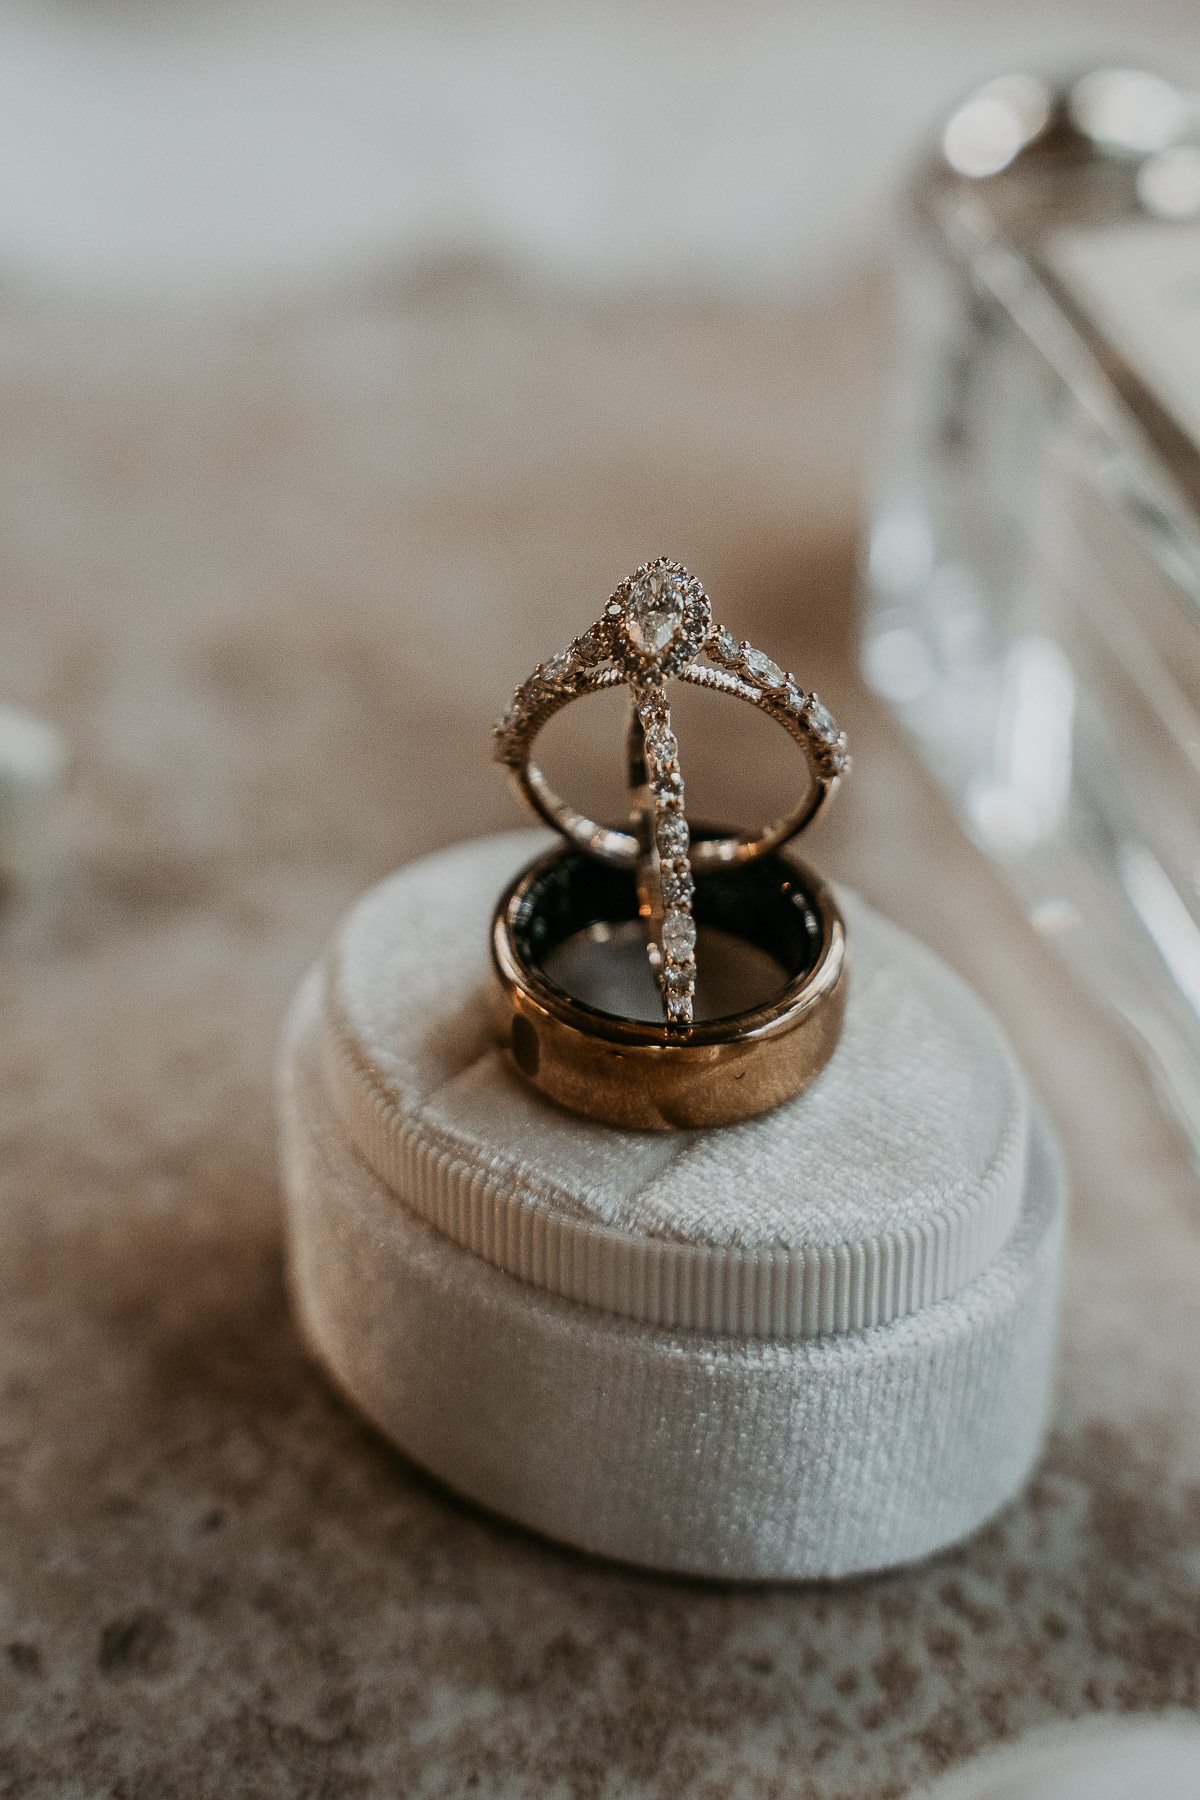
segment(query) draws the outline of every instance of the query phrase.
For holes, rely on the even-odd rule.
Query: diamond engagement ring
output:
[[[593,858],[637,871],[652,960],[669,1025],[687,1028],[692,1023],[695,988],[695,925],[692,915],[693,873],[756,860],[786,843],[815,817],[849,767],[846,739],[823,704],[766,655],[713,621],[711,604],[700,582],[677,562],[663,556],[642,566],[615,590],[600,620],[522,682],[494,733],[496,759],[509,767],[524,797],[540,816]],[[756,832],[690,841],[677,743],[672,731],[666,685],[673,678],[751,703],[783,726],[806,754],[810,779],[795,809]],[[631,787],[636,791],[631,832],[604,826],[578,812],[556,794],[530,753],[547,720],[576,698],[623,684],[633,691],[628,750]]]

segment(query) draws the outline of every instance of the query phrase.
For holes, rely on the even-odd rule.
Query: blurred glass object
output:
[[[987,83],[958,107],[910,186],[902,286],[901,352],[866,570],[865,673],[902,719],[971,836],[1006,869],[1034,924],[1129,1022],[1200,1163],[1200,99],[1152,72],[1098,68],[1069,83],[1018,72]]]
[[[957,173],[971,177],[989,176],[1008,166],[1015,156],[1043,130],[1050,116],[1051,94],[1045,83],[1035,77],[1020,74],[996,78],[977,90],[951,117],[943,136],[943,150],[947,162]]]
[[[1143,207],[1150,215],[1165,219],[1185,219],[1200,216],[1200,146],[1187,144],[1170,147],[1147,159],[1138,171],[1137,192]]]
[[[1156,75],[1140,70],[1100,69],[1077,81],[1070,93],[1068,102],[1070,119],[1084,137],[1107,150],[1135,155],[1162,150],[1176,141],[1196,117],[1196,98],[1191,93]]]

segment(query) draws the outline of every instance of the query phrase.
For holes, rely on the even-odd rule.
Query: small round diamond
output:
[[[814,698],[808,707],[806,721],[814,736],[825,742],[834,743],[839,735],[837,725],[828,709]]]
[[[668,814],[659,821],[656,833],[656,841],[661,856],[672,858],[686,854],[689,842],[689,829],[686,821],[681,814]]]
[[[661,869],[661,886],[663,902],[669,908],[689,903],[694,891],[694,882],[689,868],[685,861],[674,864],[666,865]]]
[[[673,964],[667,964],[662,968],[660,978],[664,992],[668,994],[690,993],[695,976],[695,964],[690,962],[687,967],[680,967]]]
[[[682,774],[677,767],[658,770],[653,777],[651,783],[652,791],[660,801],[677,800],[683,795],[684,785]]]
[[[666,1010],[668,1022],[679,1024],[691,1024],[693,1015],[693,1003],[691,997],[687,995],[668,995],[666,997]]]
[[[785,682],[784,673],[774,661],[759,650],[751,649],[745,652],[744,660],[747,671],[755,681],[765,687],[774,689],[782,687]]]
[[[845,747],[835,746],[829,754],[829,763],[834,772],[840,774],[846,770],[849,764],[849,757]]]
[[[655,760],[661,763],[674,760],[678,754],[678,743],[676,737],[661,720],[656,720],[644,730],[646,747]]]
[[[656,656],[672,644],[684,622],[684,582],[678,574],[661,568],[651,568],[634,582],[626,610],[626,629],[633,648],[646,656]]]
[[[695,947],[696,935],[695,923],[689,914],[682,912],[671,912],[665,917],[662,934],[664,950],[676,961],[683,961],[690,957]]]
[[[785,702],[789,709],[797,714],[801,713],[806,703],[806,694],[792,682],[790,682],[785,695]]]

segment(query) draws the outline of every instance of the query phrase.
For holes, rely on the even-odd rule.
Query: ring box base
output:
[[[328,969],[310,975],[296,1000],[281,1057],[281,1097],[292,1289],[307,1338],[348,1396],[411,1457],[460,1493],[530,1528],[588,1551],[661,1570],[735,1579],[835,1577],[922,1558],[971,1533],[1019,1489],[1038,1453],[1049,1400],[1064,1207],[1064,1176],[1049,1133],[1034,1109],[1023,1150],[1015,1223],[987,1265],[947,1296],[861,1330],[685,1328],[551,1291],[454,1239],[378,1173],[332,1096],[324,1041]],[[754,1123],[737,1127],[737,1155],[722,1133],[691,1134],[709,1158],[708,1183],[729,1144],[731,1189],[712,1203],[741,1209]],[[479,906],[497,893],[495,840],[455,852],[454,883],[476,867]],[[402,873],[380,904],[413,930],[412,885],[432,862]],[[560,1178],[566,1114],[548,1110],[545,1158]],[[920,952],[907,979],[937,984],[935,960]],[[378,991],[399,979],[396,960],[379,951]],[[538,1171],[539,1142],[524,1141],[521,1180]],[[921,1120],[895,1119],[909,1149],[921,1142]],[[436,1061],[445,1046],[417,1034],[417,1055]],[[523,833],[509,844],[513,865],[534,847]],[[390,1052],[370,1047],[386,1085]],[[869,980],[848,1004],[868,1005]]]

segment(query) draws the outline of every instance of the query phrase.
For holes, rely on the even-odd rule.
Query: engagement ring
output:
[[[651,961],[659,982],[667,1024],[685,1029],[693,1023],[696,925],[692,915],[693,873],[755,861],[782,846],[813,820],[849,767],[846,739],[826,707],[767,655],[713,621],[711,604],[700,583],[679,562],[663,557],[643,565],[615,591],[598,621],[522,682],[495,731],[495,757],[510,768],[524,797],[539,815],[589,856],[636,872]],[[783,726],[805,753],[810,779],[792,811],[755,832],[690,841],[677,741],[672,731],[666,684],[672,678],[737,698],[760,709]],[[603,825],[578,812],[554,792],[530,752],[545,723],[574,699],[623,684],[632,689],[628,768],[635,799],[631,833]]]

